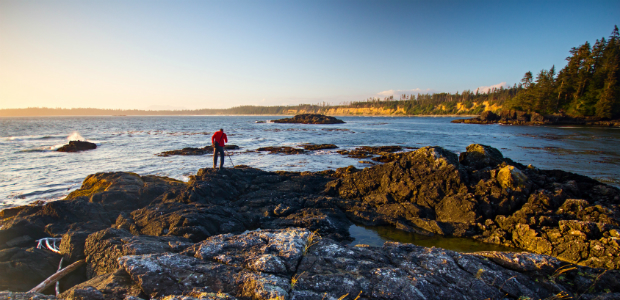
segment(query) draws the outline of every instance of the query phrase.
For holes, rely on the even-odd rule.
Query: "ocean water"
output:
[[[254,152],[255,148],[269,146],[295,146],[305,143],[331,143],[344,150],[361,146],[399,145],[405,147],[440,146],[457,153],[465,151],[466,146],[473,143],[486,144],[500,149],[504,155],[518,162],[545,169],[559,169],[585,175],[616,186],[620,186],[620,130],[615,128],[549,127],[455,124],[449,123],[453,118],[439,117],[341,117],[345,124],[323,125],[279,124],[267,122],[282,116],[106,116],[102,117],[66,117],[0,118],[0,209],[37,201],[48,201],[60,199],[79,187],[86,176],[97,172],[128,171],[144,175],[150,174],[170,177],[186,181],[201,168],[212,166],[212,155],[158,157],[157,153],[188,147],[202,147],[210,144],[210,137],[215,130],[223,127],[229,138],[229,144],[239,145],[241,149],[227,152],[231,155],[226,158],[226,167],[243,164],[269,171],[281,170],[294,171],[316,171],[353,165],[361,169],[370,165],[336,153],[338,149],[318,151],[297,155],[266,154]],[[54,150],[74,139],[86,140],[98,144],[98,149],[77,153],[62,153]]]

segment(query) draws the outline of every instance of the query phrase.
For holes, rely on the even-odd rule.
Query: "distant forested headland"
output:
[[[620,36],[616,25],[608,39],[602,38],[591,45],[587,42],[570,50],[570,56],[566,58],[568,64],[556,74],[554,65],[548,70],[541,70],[534,79],[532,72],[527,72],[519,84],[508,87],[493,88],[485,92],[466,90],[461,93],[444,93],[400,95],[398,100],[393,97],[379,98],[372,98],[340,105],[314,104],[303,104],[292,106],[241,106],[224,109],[167,110],[135,110],[76,108],[72,109],[48,108],[0,109],[0,116],[52,116],[145,115],[292,115],[306,113],[316,113],[330,115],[393,115],[397,116],[426,115],[476,115],[486,111],[497,112],[504,109],[516,110],[547,115],[560,113],[573,117],[580,117],[604,119],[620,118],[620,83],[617,78],[620,74]]]
[[[620,36],[616,25],[609,39],[602,38],[596,41],[592,47],[588,42],[570,50],[571,56],[567,57],[568,64],[556,74],[554,65],[548,70],[541,70],[534,80],[532,72],[527,72],[521,81],[521,90],[506,103],[506,108],[537,113],[544,115],[558,113],[565,113],[570,116],[577,117],[620,118],[620,86],[618,79],[620,72]]]

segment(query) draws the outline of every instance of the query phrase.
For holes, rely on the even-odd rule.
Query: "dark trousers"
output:
[[[224,147],[219,146],[214,144],[213,166],[215,168],[217,167],[218,157],[218,151],[221,158],[220,167],[221,168],[223,168],[224,164],[224,158],[225,156],[224,151]]]

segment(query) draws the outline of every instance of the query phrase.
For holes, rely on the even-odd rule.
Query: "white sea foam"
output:
[[[67,138],[68,141],[77,141],[75,140],[82,141],[86,141],[86,139],[80,135],[77,131],[72,132]]]
[[[56,144],[58,145],[51,146],[50,145],[49,150],[56,150],[63,146],[65,144]]]

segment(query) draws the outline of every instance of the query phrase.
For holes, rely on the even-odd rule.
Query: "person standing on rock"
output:
[[[225,143],[228,142],[227,137],[227,136],[223,131],[220,127],[219,131],[217,131],[213,134],[211,138],[214,150],[213,163],[213,168],[217,168],[218,156],[218,152],[221,158],[220,165],[220,169],[224,169],[224,158],[225,156],[224,151]]]

